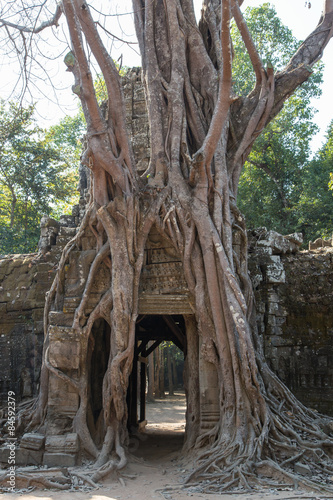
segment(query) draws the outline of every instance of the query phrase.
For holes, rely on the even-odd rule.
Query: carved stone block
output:
[[[49,436],[46,438],[45,447],[46,452],[53,453],[67,453],[74,454],[78,452],[79,448],[79,441],[77,433],[69,433],[65,435],[59,435]]]
[[[16,465],[42,465],[44,451],[42,450],[34,450],[22,448],[21,447],[16,450],[15,459]]]
[[[33,433],[27,433],[23,435],[23,436],[20,443],[20,447],[23,448],[31,450],[38,450],[36,451],[43,449],[45,441],[45,436],[41,434]]]
[[[266,269],[266,275],[267,283],[284,283],[285,281],[285,271],[282,263],[281,262],[280,257],[275,255],[270,256],[270,261]]]

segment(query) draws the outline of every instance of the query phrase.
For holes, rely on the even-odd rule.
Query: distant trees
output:
[[[305,165],[302,171],[302,191],[295,209],[297,216],[297,228],[303,231],[307,239],[313,240],[320,236],[326,238],[332,236],[333,228],[333,197],[331,176],[333,171],[333,120],[329,126],[326,135],[326,140],[312,160]]]
[[[302,85],[287,102],[281,112],[266,128],[256,141],[244,167],[239,186],[239,207],[246,217],[248,227],[264,226],[285,234],[297,231],[303,232],[306,241],[322,236],[327,236],[332,230],[333,199],[328,187],[329,177],[329,160],[324,160],[328,153],[327,148],[323,147],[312,161],[310,143],[318,128],[312,123],[315,111],[311,104],[311,99],[320,95],[320,84],[322,80],[321,64],[319,65],[309,80]],[[282,24],[268,3],[258,8],[247,9],[246,18],[262,58],[266,63],[278,68],[287,63],[299,42],[293,36],[290,30]],[[235,61],[233,78],[237,78],[238,92],[247,93],[253,83],[249,77],[250,73],[249,68],[251,63],[243,48],[242,41],[235,30],[234,39]]]
[[[328,129],[326,142],[311,160],[307,146],[312,137],[300,137],[291,123],[290,130],[294,135],[288,133],[274,132],[274,126],[280,127],[278,121],[271,124],[271,140],[260,149],[261,140],[257,142],[245,166],[240,185],[239,205],[246,217],[248,226],[252,228],[263,226],[285,234],[297,231],[303,233],[305,243],[320,237],[328,237],[332,234],[333,226],[333,202],[332,183],[330,179],[333,169],[332,140],[332,123]],[[297,144],[305,143],[305,147],[297,152]],[[295,147],[288,147],[287,142],[292,144],[293,138]]]
[[[28,253],[36,250],[39,237],[39,222],[43,213],[55,216],[66,209],[66,203],[70,206],[74,203],[77,180],[77,168],[78,152],[81,148],[77,141],[82,129],[76,119],[67,118],[58,125],[44,131],[38,126],[34,117],[34,107],[20,108],[13,102],[6,104],[1,100],[0,108],[0,254],[15,253]]]
[[[153,397],[160,398],[165,396],[165,389],[167,390],[169,395],[173,395],[176,389],[183,386],[184,355],[176,345],[171,341],[163,341],[150,355],[148,359],[148,390],[147,397],[150,401],[155,398]]]

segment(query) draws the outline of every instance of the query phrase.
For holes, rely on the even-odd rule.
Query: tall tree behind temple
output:
[[[330,238],[333,232],[333,193],[330,187],[330,177],[333,171],[333,120],[328,128],[326,136],[326,141],[316,154],[313,159],[306,164],[302,170],[301,191],[298,201],[293,208],[297,222],[296,227],[303,231],[307,239],[312,241],[319,237]]]
[[[66,128],[61,124],[46,132],[37,126],[34,116],[34,106],[22,109],[12,102],[7,105],[2,101],[0,105],[0,190],[1,194],[0,209],[0,253],[26,253],[36,251],[40,232],[39,225],[41,217],[44,213],[55,216],[64,210],[67,202],[70,207],[76,199],[72,194],[76,192],[77,179],[77,156],[68,151],[62,141],[57,143],[58,134]],[[77,135],[80,129],[76,128],[72,133],[72,141]],[[76,151],[81,147],[76,143]]]
[[[301,230],[306,241],[320,235],[326,228],[318,209],[315,222],[311,204],[304,203],[305,192],[315,201],[316,186],[323,182],[323,177],[312,176],[313,193],[310,195],[309,174],[314,165],[310,160],[311,153],[310,144],[317,129],[312,120],[316,111],[312,106],[314,97],[319,97],[321,93],[320,86],[322,79],[322,67],[319,63],[312,76],[295,93],[288,101],[281,112],[266,128],[256,141],[244,167],[239,186],[239,207],[246,217],[248,228],[263,226],[286,234]],[[263,60],[272,63],[274,67],[280,68],[288,61],[299,42],[293,36],[291,31],[281,23],[272,7],[265,3],[262,7],[246,10],[247,21]],[[253,83],[249,69],[251,63],[244,49],[242,41],[235,29],[233,40],[235,53],[234,75],[240,92],[247,92]],[[326,210],[320,202],[320,207],[324,212],[333,208],[331,199],[326,196],[327,205]],[[328,182],[324,183],[320,189],[328,191]]]

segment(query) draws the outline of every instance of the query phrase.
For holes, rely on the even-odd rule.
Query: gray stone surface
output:
[[[47,436],[45,444],[45,448],[47,452],[56,453],[67,453],[74,454],[79,451],[79,441],[77,433],[69,433],[65,435],[61,435]]]
[[[43,461],[43,457],[44,451],[42,450],[34,450],[22,448],[18,448],[16,452],[15,461],[16,465],[41,465]]]
[[[77,459],[76,455],[74,455],[66,453],[53,453],[45,452],[43,458],[43,465],[45,465],[49,467],[72,467],[76,465],[77,463]]]

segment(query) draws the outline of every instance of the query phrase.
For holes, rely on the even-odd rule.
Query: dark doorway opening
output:
[[[184,442],[185,430],[185,414],[186,404],[183,386],[183,368],[187,350],[185,321],[182,315],[147,315],[139,315],[137,322],[133,366],[129,382],[127,397],[128,413],[128,427],[130,434],[130,451],[138,457],[154,461],[158,461],[162,457],[181,450]],[[163,380],[159,392],[154,391],[152,399],[147,381],[151,382],[151,370],[154,357],[154,378],[159,373]],[[178,365],[173,367],[169,357],[172,349],[178,352]],[[174,385],[171,395],[170,378],[179,382],[178,388]],[[159,357],[164,369],[156,370],[156,362]],[[179,420],[181,425],[176,425]]]
[[[142,423],[146,421],[146,393],[147,371],[147,363],[148,357],[162,342],[167,341],[172,342],[186,355],[186,340],[185,323],[182,315],[142,315],[137,319],[135,346],[133,365],[132,373],[131,373],[127,398],[128,410],[128,425],[129,429],[137,428]]]
[[[167,415],[169,423],[183,413],[179,409],[181,405],[185,406],[185,396],[183,391],[177,391],[175,386],[170,396],[171,382],[168,378],[177,379],[182,386],[182,366],[171,366],[168,349],[176,346],[183,354],[182,359],[186,357],[186,334],[184,317],[180,315],[140,315],[137,321],[136,330],[135,349],[132,372],[130,378],[127,398],[128,410],[128,427],[131,435],[146,436],[139,441],[140,447],[138,451],[139,455],[145,455],[145,448],[153,449],[153,440],[158,439],[159,447],[163,441],[167,446],[174,443],[171,447],[173,451],[181,448],[184,440],[185,422],[183,421],[182,429],[177,429],[178,432],[160,430],[158,425],[150,426],[149,416],[154,414],[153,423],[157,423],[159,411],[163,416]],[[147,379],[151,373],[152,353],[154,353],[155,363],[163,346],[163,367],[159,371],[162,375],[165,386],[160,394],[154,393],[155,398],[150,399]],[[165,393],[169,393],[165,400]],[[156,378],[156,365],[154,374]]]

